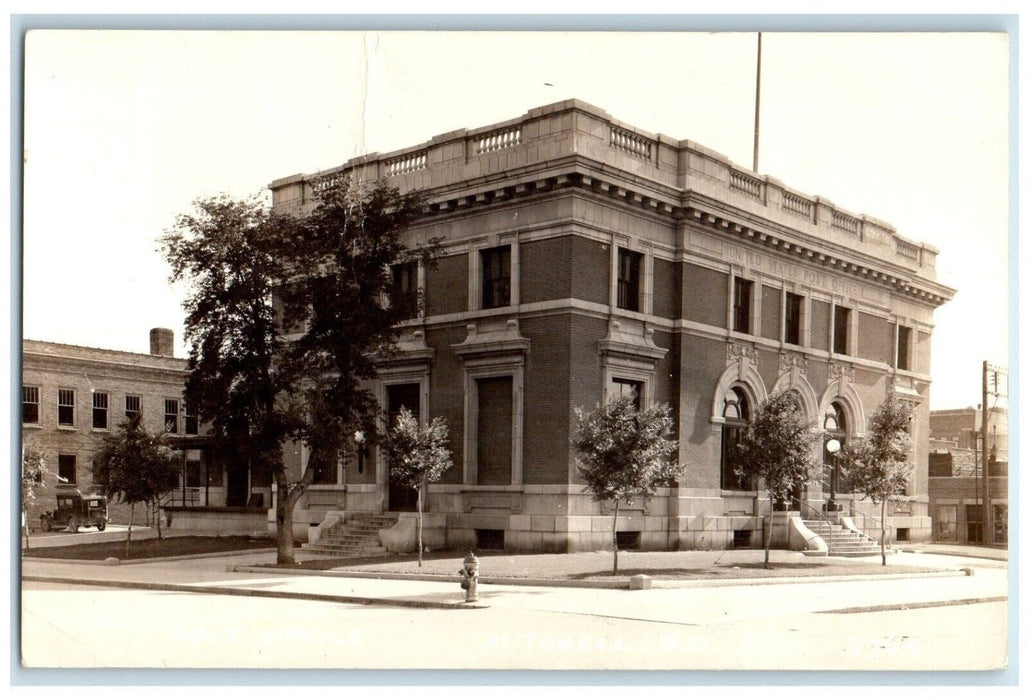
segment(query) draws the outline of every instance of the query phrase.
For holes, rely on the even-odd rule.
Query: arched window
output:
[[[729,490],[754,490],[753,478],[740,476],[735,473],[737,465],[734,448],[740,442],[743,433],[751,419],[750,400],[741,387],[733,386],[724,394],[722,415],[724,422],[722,426],[721,472],[721,488]]]

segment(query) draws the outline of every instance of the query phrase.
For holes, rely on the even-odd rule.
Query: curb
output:
[[[702,579],[682,580],[653,578],[653,587],[664,589],[822,583],[831,582],[890,580],[920,578],[962,577],[968,575],[964,570],[944,570],[934,572],[883,574],[865,574],[826,576],[746,578],[732,579]],[[227,570],[237,573],[257,573],[267,575],[291,575],[388,580],[447,582],[460,583],[460,576],[403,573],[296,569],[284,569],[262,566],[230,566]],[[535,587],[564,588],[613,589],[629,590],[629,579],[608,581],[499,577],[479,576],[479,582],[485,584]]]
[[[128,560],[118,559],[117,566],[127,566],[139,564],[155,564],[165,562],[240,556],[258,554],[273,553],[277,551],[273,548],[262,548],[247,550],[232,550],[224,552],[215,552],[203,554],[182,555],[167,557],[154,557],[142,559],[134,559]],[[48,557],[24,556],[24,553],[21,558],[22,562],[29,561],[50,564],[108,565],[106,561],[94,559],[88,560]]]
[[[904,553],[949,556],[979,559],[998,562],[1008,562],[1008,556],[988,556],[983,553],[976,552],[972,553],[964,552],[957,550],[931,550],[915,548],[903,548],[899,550]]]
[[[1008,596],[993,596],[991,597],[982,597],[935,601],[918,602],[899,604],[887,604],[858,607],[853,607],[830,610],[817,611],[818,614],[843,614],[909,610],[929,608],[999,602],[1008,602]]]
[[[365,596],[355,596],[309,593],[243,588],[231,588],[216,586],[185,584],[159,583],[72,578],[48,576],[30,576],[22,576],[22,581],[115,588],[164,591],[265,598],[289,599],[390,606],[395,607],[441,609],[484,609],[491,606],[479,603],[425,601],[411,598],[388,599]]]

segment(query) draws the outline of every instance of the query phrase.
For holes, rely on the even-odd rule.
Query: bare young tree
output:
[[[415,489],[417,494],[417,530],[418,564],[422,566],[422,520],[423,505],[426,501],[429,484],[438,481],[453,465],[451,451],[448,446],[448,430],[445,420],[439,417],[435,418],[424,427],[420,426],[418,421],[409,409],[402,406],[395,425],[389,430],[385,444],[391,476],[401,485]]]
[[[610,501],[615,506],[612,513],[613,573],[618,574],[617,518],[621,505],[647,501],[661,485],[676,482],[685,468],[673,460],[678,443],[671,439],[674,426],[668,404],[660,404],[646,410],[637,409],[635,394],[628,394],[611,400],[589,413],[580,408],[576,408],[577,430],[570,443],[579,454],[576,460],[577,473],[586,483],[585,490],[591,493],[594,501]]]
[[[115,498],[130,505],[130,515],[126,541],[126,557],[130,546],[135,505],[139,503],[155,505],[162,496],[177,485],[179,474],[179,460],[160,435],[152,435],[143,427],[141,414],[137,414],[121,425],[116,432],[104,438],[104,444],[94,459],[93,480],[108,498]],[[162,538],[161,524],[158,517],[158,538]]]
[[[877,408],[871,418],[866,436],[847,445],[840,453],[840,466],[845,478],[855,492],[865,493],[875,504],[880,505],[880,537],[882,566],[886,566],[886,549],[887,529],[886,525],[887,505],[891,498],[904,491],[914,467],[909,461],[911,446],[910,430],[911,412],[909,407],[891,394]]]
[[[735,449],[736,464],[739,475],[762,480],[773,509],[775,503],[789,502],[795,489],[810,480],[818,468],[812,457],[812,436],[794,397],[788,392],[778,392],[760,404]],[[765,557],[763,566],[770,568],[772,512],[768,513],[764,530]]]

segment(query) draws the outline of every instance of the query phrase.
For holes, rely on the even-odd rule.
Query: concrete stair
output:
[[[365,514],[359,513],[348,516],[345,522],[336,525],[322,535],[318,541],[312,544],[307,542],[301,546],[304,551],[321,554],[330,554],[342,558],[380,556],[387,554],[386,548],[382,546],[379,536],[379,530],[392,527],[399,517],[395,514]]]
[[[863,534],[847,529],[840,525],[821,520],[814,520],[804,519],[805,526],[824,540],[828,546],[830,556],[853,557],[871,556],[880,554],[880,544]]]

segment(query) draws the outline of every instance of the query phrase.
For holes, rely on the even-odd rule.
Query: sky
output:
[[[474,128],[523,115],[534,107],[574,97],[600,107],[616,119],[645,130],[700,143],[749,169],[753,158],[756,33],[288,32],[32,31],[26,39],[24,80],[23,335],[27,338],[147,353],[150,327],[171,327],[183,358],[183,286],[172,286],[157,240],[198,197],[266,195],[269,182],[282,177],[334,167],[357,155],[401,149],[459,128]],[[1009,286],[1009,46],[1003,34],[863,34],[767,33],[763,35],[759,171],[807,194],[825,197],[843,209],[889,222],[901,236],[938,247],[937,279],[958,294],[935,313],[931,408],[957,408],[981,402],[981,361],[1008,366]]]

